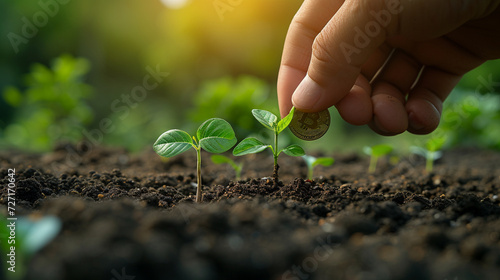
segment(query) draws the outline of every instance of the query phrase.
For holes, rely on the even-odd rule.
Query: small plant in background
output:
[[[211,153],[221,153],[227,151],[236,144],[237,140],[234,132],[230,124],[225,120],[218,118],[213,118],[204,122],[197,130],[196,137],[190,135],[186,132],[178,129],[169,130],[162,134],[156,141],[153,146],[154,151],[161,156],[168,157],[172,157],[182,153],[190,149],[191,147],[195,149],[197,153],[197,186],[196,201],[197,203],[202,202],[202,188],[201,165],[201,151],[202,149]]]
[[[444,106],[441,119],[440,124],[436,131],[444,133],[447,137],[446,141],[448,146],[463,146],[472,145],[500,150],[500,125],[500,94],[498,94],[498,89],[491,88],[492,92],[485,94],[480,94],[477,92],[457,90],[451,95],[449,101],[447,98],[447,106]]]
[[[91,97],[92,87],[83,81],[90,68],[90,64],[86,59],[73,57],[68,55],[62,55],[54,60],[51,69],[39,63],[33,65],[30,73],[26,75],[24,92],[14,87],[7,87],[3,92],[3,98],[11,106],[16,109],[12,122],[4,130],[4,141],[8,144],[27,149],[38,151],[48,150],[52,148],[57,141],[63,140],[73,142],[80,140],[82,136],[82,128],[91,123],[93,115],[92,111],[85,101]]]
[[[211,158],[212,162],[216,164],[227,164],[232,167],[232,168],[235,172],[235,174],[236,180],[240,180],[241,176],[241,173],[243,165],[242,163],[237,164],[236,162],[235,162],[230,158],[223,155],[212,155]]]
[[[334,159],[330,157],[323,157],[317,158],[312,156],[306,155],[301,156],[304,160],[308,169],[308,174],[307,176],[309,180],[313,180],[313,170],[315,166],[320,165],[325,166],[329,166],[333,164],[334,163]]]
[[[53,216],[35,217],[19,217],[15,223],[8,222],[6,217],[0,216],[0,236],[3,240],[0,240],[0,252],[2,252],[0,259],[6,257],[7,259],[1,263],[7,266],[0,274],[5,273],[10,276],[6,279],[23,279],[27,267],[31,258],[40,250],[56,237],[62,228],[62,224],[59,218]]]
[[[278,155],[282,152],[290,156],[303,156],[305,153],[302,147],[296,144],[293,144],[283,149],[279,149],[278,140],[278,136],[291,122],[295,108],[292,108],[289,114],[283,119],[279,120],[277,116],[266,110],[253,109],[252,112],[253,116],[265,127],[273,131],[274,133],[274,145],[267,145],[255,138],[251,137],[246,138],[239,143],[233,150],[233,155],[238,156],[260,152],[268,148],[270,148],[273,154],[274,162],[274,170],[273,174],[274,184],[276,187],[278,184],[278,172],[279,168],[278,163]]]
[[[390,153],[393,149],[393,147],[389,145],[385,144],[379,144],[381,145],[376,145],[371,147],[365,146],[363,149],[364,153],[370,156],[370,162],[368,171],[369,173],[373,173],[375,172],[377,163],[379,158]]]
[[[425,145],[425,148],[421,147],[413,146],[409,147],[411,152],[422,156],[426,159],[426,172],[432,172],[433,166],[434,161],[438,159],[442,156],[442,152],[440,151],[444,145],[446,141],[446,136],[436,136],[428,139]]]

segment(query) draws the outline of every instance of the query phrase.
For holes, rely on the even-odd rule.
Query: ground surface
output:
[[[31,259],[26,279],[86,279],[146,280],[153,279],[370,279],[498,279],[500,263],[500,154],[491,151],[457,150],[445,153],[432,174],[424,174],[424,161],[418,158],[406,158],[393,165],[382,159],[375,175],[367,175],[368,158],[354,155],[335,155],[336,161],[332,167],[315,169],[315,181],[303,181],[306,171],[302,159],[284,156],[280,160],[280,186],[274,187],[270,177],[272,173],[272,158],[266,153],[236,158],[244,162],[243,181],[234,182],[232,170],[210,163],[207,154],[203,154],[204,204],[193,204],[196,188],[194,153],[188,153],[163,161],[151,151],[132,157],[123,150],[61,145],[51,153],[42,155],[29,155],[13,152],[0,153],[1,213],[6,216],[7,168],[16,168],[17,190],[17,215],[54,215],[61,219],[63,227],[58,236]]]

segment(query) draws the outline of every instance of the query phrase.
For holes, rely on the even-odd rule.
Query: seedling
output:
[[[182,153],[190,149],[191,147],[195,149],[197,154],[197,185],[196,202],[198,203],[202,201],[202,188],[201,165],[201,151],[202,149],[211,153],[221,153],[226,151],[233,147],[237,141],[235,134],[230,124],[225,120],[218,118],[213,118],[206,121],[198,128],[196,136],[190,136],[187,132],[177,129],[168,130],[159,137],[153,146],[154,151],[161,156],[168,157],[172,157]]]
[[[0,214],[0,250],[1,254],[0,258],[7,267],[5,274],[9,275],[8,279],[23,279],[30,260],[36,253],[44,247],[58,235],[62,227],[62,223],[59,218],[52,216],[47,216],[38,218],[28,217],[20,217],[13,221],[9,221]],[[4,271],[1,271],[0,276],[3,276]],[[3,259],[5,256],[6,260]]]
[[[265,110],[253,109],[252,112],[253,116],[265,127],[273,131],[274,133],[274,146],[265,144],[256,138],[250,137],[244,139],[234,148],[233,155],[238,156],[260,152],[268,148],[270,148],[273,154],[274,162],[274,173],[273,171],[274,185],[278,186],[278,155],[282,152],[290,156],[303,156],[305,153],[302,147],[296,144],[293,144],[283,149],[279,149],[278,142],[278,136],[291,122],[295,108],[292,108],[289,114],[284,118],[279,121],[277,116],[270,112]]]
[[[442,152],[440,151],[446,141],[446,137],[442,136],[440,137],[433,137],[428,140],[425,145],[427,147],[425,148],[414,146],[410,147],[411,152],[423,156],[426,160],[426,172],[432,172],[433,168],[433,162],[438,159],[442,156]]]
[[[308,179],[311,180],[313,179],[313,170],[315,166],[320,165],[325,166],[329,166],[333,164],[334,163],[334,159],[330,157],[323,157],[317,158],[312,156],[306,155],[301,156],[304,160],[307,166],[308,170]]]
[[[223,164],[225,163],[232,167],[235,172],[236,180],[240,180],[241,176],[241,173],[243,165],[242,163],[237,164],[236,162],[235,162],[230,158],[223,155],[212,155],[211,158],[212,162],[213,162],[216,164]]]
[[[368,171],[370,173],[374,173],[376,169],[377,162],[380,157],[388,154],[393,150],[392,146],[385,144],[379,144],[381,145],[376,145],[371,147],[367,147],[367,146],[363,148],[364,153],[370,156],[371,156],[370,163]]]

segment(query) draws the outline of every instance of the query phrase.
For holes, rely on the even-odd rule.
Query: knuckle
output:
[[[333,62],[332,49],[330,46],[331,45],[331,41],[329,40],[327,32],[322,32],[318,34],[314,40],[312,47],[312,55],[317,59],[320,61],[328,63],[332,63]]]

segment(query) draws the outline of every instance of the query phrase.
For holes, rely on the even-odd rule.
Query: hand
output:
[[[393,135],[408,131],[417,134],[428,134],[438,126],[443,102],[464,74],[490,59],[500,58],[500,1],[408,0],[305,0],[292,22],[286,38],[278,80],[278,98],[282,117],[287,114],[293,105],[298,109],[307,112],[316,112],[335,105],[344,120],[355,125],[369,124],[375,132],[385,135]]]

